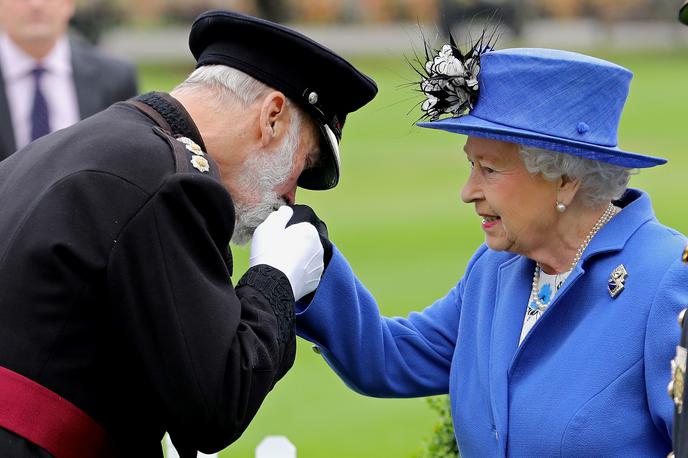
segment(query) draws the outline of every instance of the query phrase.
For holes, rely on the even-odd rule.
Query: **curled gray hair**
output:
[[[593,207],[620,198],[626,190],[630,177],[634,170],[608,163],[576,156],[523,145],[519,145],[520,154],[528,171],[534,174],[540,173],[546,180],[553,181],[563,176],[581,180],[580,190],[579,190],[583,204],[589,207]]]

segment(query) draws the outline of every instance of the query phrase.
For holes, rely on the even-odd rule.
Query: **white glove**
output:
[[[300,299],[317,288],[324,269],[323,258],[324,251],[317,231],[312,224],[304,222],[285,227],[293,214],[293,210],[287,206],[282,206],[276,211],[272,213],[256,229],[252,239],[250,251],[250,266],[265,264],[280,270],[289,280],[296,301]]]

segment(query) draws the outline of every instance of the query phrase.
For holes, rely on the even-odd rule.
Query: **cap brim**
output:
[[[338,184],[340,172],[340,166],[339,143],[335,135],[329,126],[321,123],[317,123],[321,131],[320,154],[320,158],[316,166],[303,171],[299,177],[297,185],[305,189],[316,190],[326,190],[334,188]]]
[[[688,25],[688,2],[686,2],[680,10],[679,13],[679,20],[684,24]]]
[[[647,168],[667,163],[666,159],[624,151],[616,147],[610,147],[541,134],[536,132],[515,128],[485,120],[471,115],[467,115],[459,118],[448,118],[437,121],[417,123],[421,127],[436,129],[461,134],[532,146],[613,164],[628,168]]]

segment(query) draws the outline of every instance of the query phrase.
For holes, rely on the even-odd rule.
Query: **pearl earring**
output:
[[[558,201],[557,201],[556,205],[556,209],[559,213],[563,213],[565,212],[567,208],[566,205]]]

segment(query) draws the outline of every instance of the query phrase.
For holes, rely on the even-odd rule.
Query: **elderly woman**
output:
[[[297,333],[318,345],[324,358],[352,389],[374,397],[410,397],[449,393],[456,436],[462,456],[665,456],[671,449],[672,402],[667,393],[671,361],[679,335],[675,317],[688,300],[688,272],[679,259],[687,240],[682,234],[657,222],[649,196],[641,190],[626,188],[631,170],[663,164],[665,160],[621,150],[617,145],[617,127],[633,74],[615,64],[575,53],[540,49],[511,49],[463,55],[451,44],[427,64],[422,87],[428,96],[423,108],[432,120],[420,126],[468,135],[464,149],[471,171],[460,196],[475,207],[486,242],[476,250],[457,285],[430,306],[405,318],[381,317],[376,303],[336,246],[313,300],[297,304]]]

